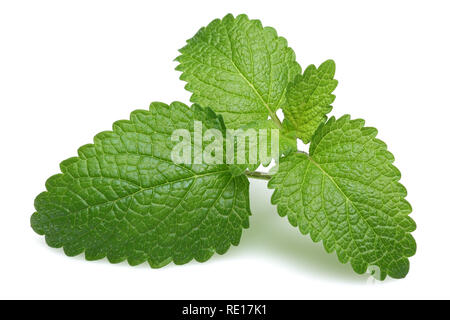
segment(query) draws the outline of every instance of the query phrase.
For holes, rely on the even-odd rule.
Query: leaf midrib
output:
[[[357,206],[353,203],[353,202],[346,194],[333,178],[310,156],[308,156],[308,160],[312,163],[331,181],[342,195],[345,197],[346,201],[352,205],[355,209],[358,214],[361,218],[372,231],[378,238],[382,244],[385,249],[386,249],[384,242],[383,237],[381,237],[367,220],[361,213]],[[348,222],[349,226],[349,231],[352,232],[350,226],[350,222]],[[378,261],[382,259],[384,257],[379,257]],[[366,259],[365,260],[363,256],[362,257],[367,263],[369,263]],[[353,236],[352,237],[353,241],[356,243]],[[358,251],[360,251],[359,247],[358,246]],[[388,251],[383,251],[386,252]]]
[[[281,123],[277,116],[270,108],[268,104],[263,98],[259,92],[254,86],[247,78],[235,63],[232,58],[229,57],[220,50],[203,39],[200,38],[200,42],[201,41],[205,44],[211,48],[215,50],[228,60],[236,70],[238,75],[243,79],[256,95],[263,105],[267,110],[273,122],[281,129]],[[279,105],[280,101],[283,99],[283,95],[285,94],[285,90],[284,93],[279,100],[277,105]],[[226,32],[228,37],[230,37],[229,36],[228,32]],[[229,41],[230,41],[231,44],[231,38]]]
[[[160,184],[151,186],[146,188],[142,188],[139,190],[134,192],[118,198],[93,205],[89,205],[84,207],[84,208],[74,211],[69,212],[72,214],[76,214],[79,213],[84,210],[89,209],[96,208],[105,205],[114,204],[119,201],[130,197],[131,198],[138,194],[138,193],[147,191],[156,188],[179,182],[191,180],[196,180],[199,178],[216,174],[220,174],[225,172],[229,172],[229,169],[226,170],[210,172],[204,174],[198,175],[194,175],[186,178],[175,180],[170,181]],[[111,178],[109,179],[113,179],[115,178]]]

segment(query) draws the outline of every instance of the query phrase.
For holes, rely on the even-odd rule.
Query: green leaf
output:
[[[288,86],[287,93],[287,105],[283,110],[285,118],[282,126],[289,131],[293,131],[305,144],[309,143],[314,133],[321,123],[325,122],[327,118],[326,115],[330,112],[332,108],[330,104],[334,101],[335,97],[332,93],[338,84],[337,80],[333,79],[335,72],[335,63],[331,60],[327,60],[317,68],[313,65],[309,66],[302,75],[298,75],[292,83]]]
[[[258,150],[260,150],[260,141],[259,136],[260,130],[267,130],[267,155],[270,155],[271,151],[271,142],[273,137],[272,134],[272,130],[277,130],[278,128],[273,121],[269,120],[262,120],[258,121],[253,121],[242,127],[243,130],[253,129],[257,132],[258,136]],[[297,142],[295,137],[289,132],[285,132],[279,129],[278,134],[279,155],[286,155],[292,152],[297,151]],[[259,158],[258,166],[260,162],[265,166],[269,165],[271,159],[268,159],[271,157],[266,157],[266,159],[262,159],[262,155],[258,154]],[[256,165],[255,169],[258,167]]]
[[[286,105],[286,94],[287,86],[301,70],[300,66],[296,63],[294,51],[287,46],[287,41],[283,38],[278,36],[275,30],[269,27],[263,28],[259,20],[249,20],[246,15],[240,15],[235,18],[231,15],[227,15],[221,20],[217,19],[211,22],[207,27],[201,28],[193,38],[187,41],[187,45],[180,50],[181,55],[175,59],[180,63],[176,69],[183,72],[180,79],[187,81],[186,89],[193,93],[191,101],[201,105],[211,107],[214,111],[223,115],[227,128],[237,129],[253,121],[266,120],[270,117],[281,128],[281,124],[276,116],[276,111]]]
[[[272,120],[261,120],[259,121],[254,121],[236,130],[227,130],[228,135],[232,134],[235,137],[234,142],[234,162],[240,164],[232,164],[233,172],[240,174],[244,173],[247,169],[254,172],[261,164],[266,168],[274,159],[277,164],[281,155],[286,155],[297,150],[297,142],[295,137],[291,135],[285,135],[283,131],[278,129]],[[237,162],[240,153],[245,156],[244,161]],[[244,148],[242,151],[239,147]]]
[[[61,173],[51,177],[46,184],[47,191],[40,194],[35,201],[36,212],[31,217],[32,228],[40,235],[45,235],[49,247],[62,247],[67,255],[74,256],[84,252],[87,260],[94,260],[107,257],[110,262],[117,263],[127,259],[130,265],[135,265],[148,261],[152,267],[162,267],[172,261],[176,264],[184,264],[191,260],[206,261],[216,252],[223,255],[231,245],[238,245],[243,228],[247,228],[250,213],[249,206],[248,181],[245,176],[233,176],[228,165],[176,164],[171,160],[171,151],[175,143],[171,141],[171,133],[177,129],[188,129],[192,134],[195,120],[202,121],[205,130],[209,128],[224,129],[222,120],[209,109],[203,109],[194,105],[191,109],[182,103],[174,102],[169,106],[162,103],[152,103],[149,111],[139,110],[132,113],[129,121],[119,121],[113,124],[113,131],[100,133],[94,139],[94,143],[80,148],[77,157],[61,162]]]
[[[339,260],[343,263],[350,261],[353,268],[357,273],[364,273],[369,266],[379,266],[382,280],[388,275],[394,278],[404,278],[409,270],[409,257],[415,255],[416,243],[410,233],[415,230],[415,222],[408,216],[412,209],[409,203],[404,199],[407,193],[405,188],[399,183],[400,171],[393,165],[394,157],[386,148],[386,144],[375,138],[377,132],[376,128],[365,127],[362,119],[351,120],[348,115],[337,120],[333,117],[320,127],[314,135],[310,148],[310,155],[302,153],[294,153],[282,159],[277,174],[269,181],[269,187],[275,189],[271,202],[277,205],[278,213],[282,216],[288,216],[289,223],[300,228],[302,234],[309,234],[314,242],[322,241],[326,252],[336,251]]]

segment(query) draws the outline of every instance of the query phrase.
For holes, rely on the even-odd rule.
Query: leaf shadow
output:
[[[256,181],[252,180],[250,188],[250,200],[252,215],[250,219],[250,229],[244,230],[239,247],[233,249],[234,254],[246,254],[250,252],[267,256],[271,259],[277,259],[278,261],[283,261],[300,272],[304,271],[317,276],[329,278],[335,281],[340,281],[356,283],[366,283],[369,275],[358,275],[352,269],[349,263],[344,265],[339,262],[335,253],[329,254],[325,251],[321,242],[315,243],[311,240],[309,236],[302,235],[298,229],[289,224],[286,217],[280,217],[277,212],[276,207],[269,202],[273,191],[268,189],[265,181]]]

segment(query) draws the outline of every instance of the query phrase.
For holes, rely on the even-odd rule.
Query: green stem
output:
[[[255,171],[253,172],[247,170],[246,172],[245,170],[245,175],[250,178],[258,179],[263,180],[269,180],[273,177],[272,176],[266,173],[260,172]]]

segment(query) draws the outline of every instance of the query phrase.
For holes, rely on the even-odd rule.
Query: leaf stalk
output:
[[[246,170],[245,173],[246,176],[250,178],[262,180],[266,180],[266,181],[271,179],[272,177],[273,176],[267,173],[255,171],[250,171]]]

